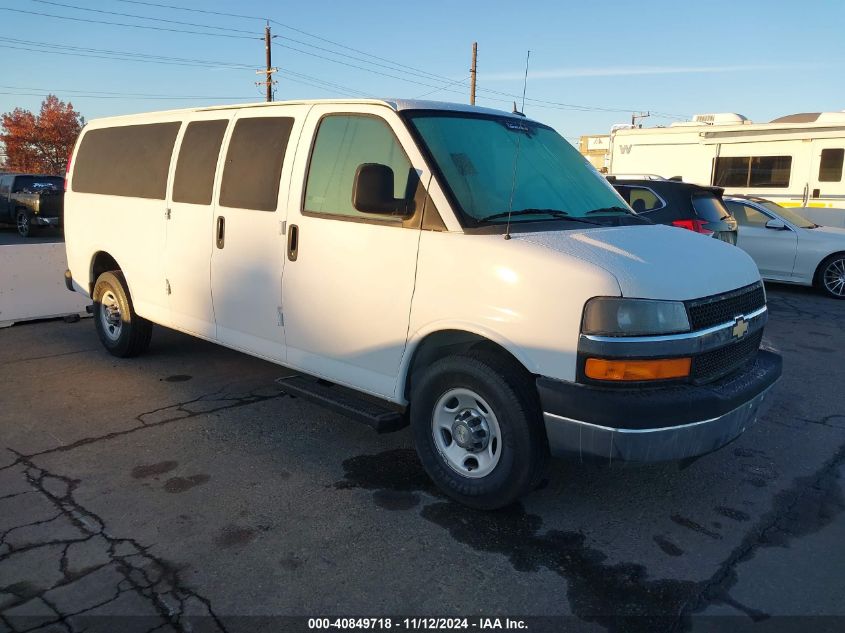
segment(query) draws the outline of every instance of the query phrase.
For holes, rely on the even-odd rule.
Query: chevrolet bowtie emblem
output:
[[[732,333],[733,337],[738,339],[743,337],[746,333],[749,327],[748,323],[745,320],[742,316],[736,318],[734,327],[732,329]]]

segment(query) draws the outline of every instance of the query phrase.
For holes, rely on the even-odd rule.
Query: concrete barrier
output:
[[[68,291],[64,281],[64,272],[67,267],[64,243],[41,243],[43,244],[0,245],[0,328],[9,326],[19,321],[76,315],[87,316],[86,307],[91,300],[81,294]]]

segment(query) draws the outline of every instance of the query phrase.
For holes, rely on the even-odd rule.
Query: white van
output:
[[[640,461],[682,459],[714,450],[735,439],[756,417],[759,405],[781,373],[780,356],[758,349],[767,315],[764,291],[755,263],[738,248],[693,233],[656,225],[637,216],[574,148],[549,127],[515,114],[462,105],[415,101],[339,100],[206,108],[95,120],[86,125],[69,166],[65,216],[69,287],[93,298],[95,326],[106,349],[121,358],[145,351],[155,322],[295,369],[299,376],[281,381],[287,391],[318,401],[384,431],[411,423],[421,463],[443,492],[475,508],[497,508],[512,502],[538,484],[549,454]]]

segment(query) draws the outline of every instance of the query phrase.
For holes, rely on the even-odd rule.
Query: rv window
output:
[[[171,157],[177,134],[180,126],[180,122],[170,122],[96,129],[89,131],[84,135],[74,163],[72,190],[77,192],[165,200],[167,180]]]
[[[294,119],[289,117],[258,117],[241,119],[236,123],[228,148],[221,185],[220,204],[227,207],[266,211],[275,211],[277,207],[281,173],[287,146]]]
[[[716,169],[714,185],[722,187],[748,187],[748,169],[749,159],[746,157],[719,157],[716,162]]]
[[[788,156],[767,156],[763,157],[751,157],[749,187],[789,187],[792,157]]]
[[[325,117],[320,124],[313,150],[307,180],[304,209],[309,212],[358,217],[372,217],[356,210],[352,204],[352,192],[355,173],[360,164],[377,163],[389,166],[394,173],[394,197],[398,199],[411,199],[418,181],[408,158],[388,125],[382,120],[373,116],[349,115],[335,115]],[[384,215],[374,216],[384,221]]]
[[[843,158],[845,158],[845,149],[839,148],[822,149],[821,155],[818,180],[821,182],[838,182],[842,180],[843,164]]]
[[[758,156],[756,157],[720,157],[716,161],[714,184],[721,187],[757,187],[762,188],[785,187],[789,186],[792,158],[791,156]]]
[[[207,205],[211,204],[214,179],[220,148],[228,120],[213,120],[211,121],[196,121],[188,124],[181,143],[174,180],[172,197],[174,202]]]

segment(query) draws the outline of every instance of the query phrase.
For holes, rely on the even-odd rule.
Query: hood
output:
[[[579,258],[607,271],[616,277],[623,296],[629,297],[674,300],[688,300],[725,292],[759,281],[760,277],[756,264],[743,250],[722,241],[683,229],[657,225],[513,234],[513,238],[534,244]]]
[[[830,240],[842,239],[845,244],[845,228],[826,226],[819,226],[811,229],[802,229],[804,236],[813,237]]]

